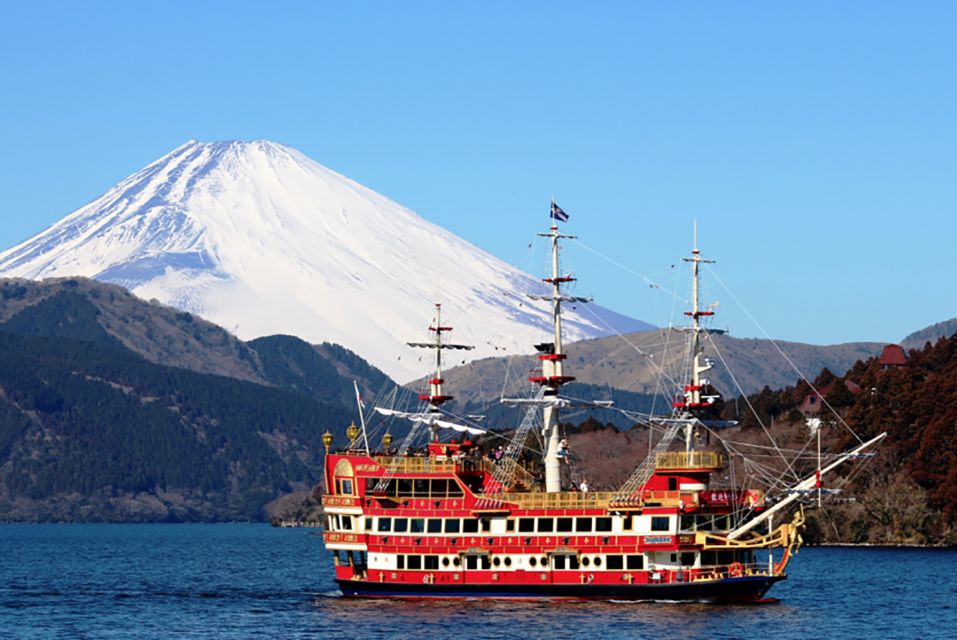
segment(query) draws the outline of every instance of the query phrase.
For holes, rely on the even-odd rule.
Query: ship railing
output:
[[[399,458],[386,456],[376,456],[375,460],[380,465],[388,469],[393,469],[397,473],[445,473],[452,474],[462,470],[465,465],[463,460],[438,459],[430,456],[404,456]]]
[[[402,457],[376,456],[375,460],[379,465],[389,469],[394,468],[396,473],[420,474],[429,473],[445,473],[449,474],[467,472],[486,472],[490,474],[495,470],[497,466],[494,461],[483,458],[462,457],[448,458],[444,456],[406,456]],[[520,463],[514,469],[515,478],[517,482],[531,488],[534,484],[534,476]]]
[[[477,498],[492,498],[514,504],[523,509],[536,509],[540,508],[561,509],[604,509],[608,507],[612,500],[617,494],[613,492],[562,492],[550,493],[540,492],[524,493],[512,493],[481,495]]]
[[[768,566],[758,563],[744,563],[736,562],[729,565],[717,565],[703,566],[695,570],[690,581],[704,581],[753,576],[760,576],[773,575]]]
[[[656,469],[715,469],[723,466],[725,458],[721,452],[715,451],[667,451],[656,454]]]

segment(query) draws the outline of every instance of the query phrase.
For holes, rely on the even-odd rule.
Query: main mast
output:
[[[589,299],[562,294],[562,285],[577,280],[569,275],[561,275],[559,268],[559,239],[577,237],[559,233],[557,223],[553,221],[548,232],[537,235],[551,239],[551,276],[543,279],[552,289],[550,296],[528,295],[534,299],[550,301],[552,305],[553,327],[553,342],[536,345],[542,365],[541,375],[529,377],[530,381],[538,383],[543,387],[543,427],[545,479],[545,492],[560,492],[562,488],[559,452],[560,435],[558,427],[560,400],[558,396],[559,387],[576,379],[563,373],[563,362],[567,356],[563,351],[561,314],[563,301],[588,302]],[[568,215],[552,201],[550,217],[554,220],[567,221]]]

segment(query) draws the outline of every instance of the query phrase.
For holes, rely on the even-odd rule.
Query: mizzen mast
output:
[[[691,256],[682,259],[692,264],[692,310],[683,312],[691,318],[691,327],[687,329],[690,333],[692,362],[691,367],[691,379],[683,388],[683,398],[673,401],[673,407],[684,410],[687,414],[692,415],[704,408],[711,406],[714,402],[714,397],[702,395],[702,389],[710,382],[701,375],[711,369],[711,363],[703,354],[702,335],[708,332],[701,325],[701,318],[715,315],[712,309],[702,309],[700,303],[700,264],[713,264],[716,261],[702,258],[697,241],[697,223],[694,222],[693,247]],[[686,450],[693,449],[693,421],[686,428]]]

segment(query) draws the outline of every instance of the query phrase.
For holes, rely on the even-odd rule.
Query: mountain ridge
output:
[[[122,285],[146,300],[153,298],[216,323],[245,340],[272,334],[292,334],[314,343],[326,341],[344,345],[401,381],[418,375],[405,355],[405,342],[424,335],[434,302],[441,302],[449,318],[480,317],[482,322],[460,327],[456,336],[477,347],[467,358],[492,355],[497,351],[524,352],[548,326],[550,315],[545,303],[529,300],[525,294],[542,290],[543,283],[391,200],[315,162],[293,148],[262,140],[253,142],[187,143],[116,184],[106,193],[25,242],[0,253],[0,276],[40,279],[55,276],[84,276]],[[566,327],[570,340],[651,326],[596,306],[587,316],[569,310]]]

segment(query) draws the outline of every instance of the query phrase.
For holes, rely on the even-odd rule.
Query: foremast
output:
[[[443,392],[444,379],[442,377],[442,350],[469,350],[474,349],[474,345],[455,344],[443,341],[443,334],[451,332],[454,327],[443,325],[441,303],[434,303],[435,315],[432,323],[429,327],[429,331],[432,336],[432,342],[407,342],[409,347],[431,349],[435,350],[435,367],[432,377],[428,380],[429,392],[419,396],[419,400],[428,404],[428,412],[432,414],[438,414],[440,406],[454,397]],[[430,424],[432,440],[438,440],[438,435],[434,424]]]

